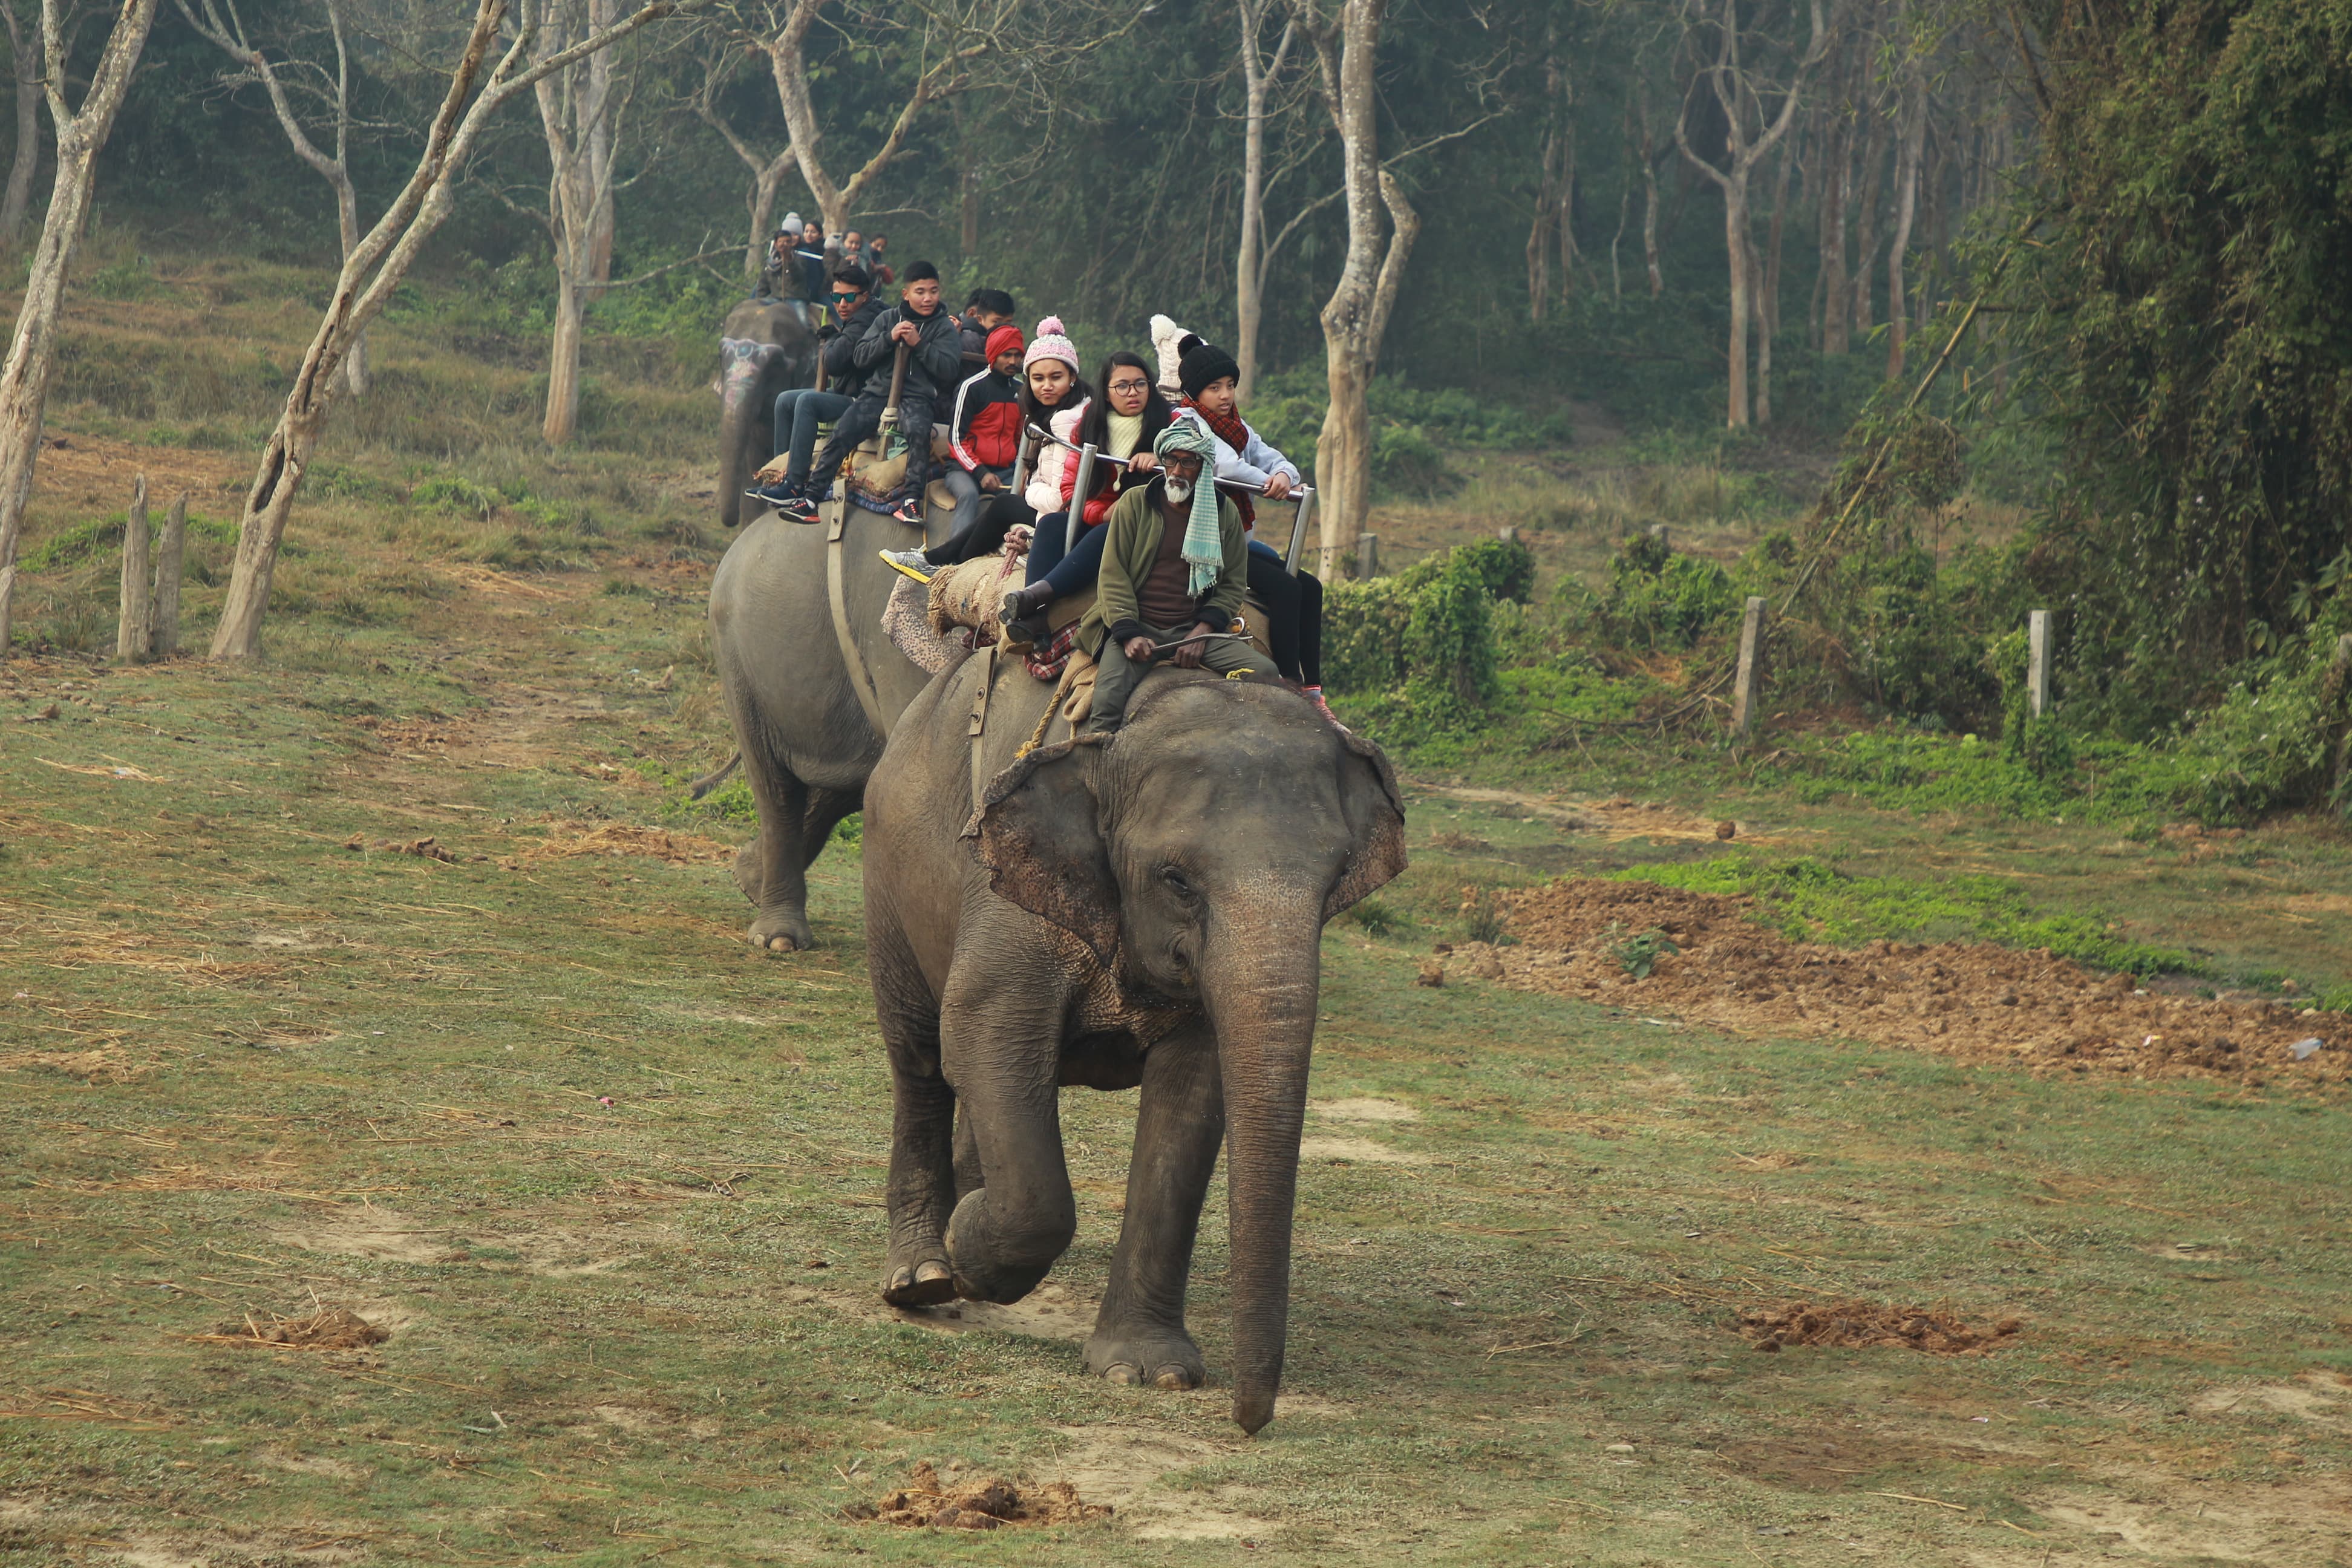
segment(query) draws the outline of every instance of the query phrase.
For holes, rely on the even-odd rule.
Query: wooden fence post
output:
[[[1735,740],[1743,742],[1752,737],[1757,722],[1759,689],[1761,677],[1761,643],[1766,603],[1762,597],[1751,596],[1747,598],[1742,621],[1733,708],[1732,727]]]
[[[127,515],[121,574],[117,658],[125,661],[143,661],[149,655],[151,630],[152,581],[151,542],[146,508],[147,482],[144,474],[135,477],[133,494]]]
[[[1498,538],[1506,545],[1518,542],[1518,529],[1515,526],[1503,526],[1498,531]]]
[[[1358,545],[1358,578],[1369,582],[1379,574],[1379,557],[1377,534],[1367,532],[1360,535]]]
[[[162,660],[175,657],[179,650],[179,628],[184,573],[187,495],[184,490],[174,497],[162,529],[155,553],[151,647],[152,656]]]
[[[2037,610],[2029,613],[2029,652],[2028,693],[2030,717],[2038,720],[2044,715],[2049,704],[2049,612]]]
[[[1649,526],[1646,531],[1648,537],[1654,539],[1663,548],[1671,549],[1669,526],[1664,523],[1655,523]]]

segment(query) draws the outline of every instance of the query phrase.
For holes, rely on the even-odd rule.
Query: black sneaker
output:
[[[898,521],[911,526],[921,527],[925,521],[923,503],[919,497],[910,497],[899,504],[889,515]]]
[[[814,524],[820,521],[818,501],[803,494],[796,494],[793,499],[778,507],[779,515],[793,522],[805,525]]]

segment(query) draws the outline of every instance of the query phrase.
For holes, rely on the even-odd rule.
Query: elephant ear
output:
[[[1342,759],[1341,804],[1354,841],[1340,878],[1326,899],[1322,913],[1327,922],[1400,874],[1408,865],[1403,831],[1403,805],[1391,765],[1379,746],[1344,729],[1339,732],[1347,752]]]
[[[1084,940],[1102,963],[1112,963],[1118,943],[1118,894],[1088,776],[1093,746],[1087,741],[1070,741],[1033,752],[1003,771],[988,784],[962,836],[977,840],[977,854],[997,895]]]

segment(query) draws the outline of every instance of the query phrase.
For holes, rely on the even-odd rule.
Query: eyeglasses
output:
[[[1123,380],[1108,384],[1107,390],[1113,394],[1130,393],[1143,393],[1149,390],[1150,383],[1142,380]]]

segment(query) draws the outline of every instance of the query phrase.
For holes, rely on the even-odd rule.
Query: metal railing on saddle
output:
[[[1013,487],[1017,494],[1024,487],[1037,447],[1048,443],[1077,457],[1072,508],[1066,516],[1065,552],[1076,543],[1082,524],[1081,517],[1094,467],[1103,454],[1095,444],[1075,445],[1032,423],[1025,425],[1014,472]],[[1311,486],[1296,486],[1281,498],[1268,498],[1262,484],[1220,479],[1213,481],[1219,491],[1294,502],[1296,509],[1293,528],[1284,559],[1286,573],[1297,575],[1317,494]]]

